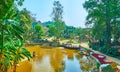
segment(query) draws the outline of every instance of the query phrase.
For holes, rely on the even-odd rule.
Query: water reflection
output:
[[[82,72],[94,72],[95,66],[95,60],[91,60],[91,57],[89,56],[84,56],[80,59],[80,63],[81,67],[80,67],[82,70]]]
[[[58,48],[59,49],[54,49],[52,53],[50,55],[50,63],[53,68],[54,68],[55,72],[60,72],[64,67],[64,63],[63,65],[64,61],[63,63],[64,54],[60,51],[62,50]]]
[[[94,65],[93,65],[94,63],[89,56],[86,56],[78,54],[78,51],[74,50],[65,49],[61,48],[43,47],[37,46],[32,46],[27,48],[31,53],[35,52],[35,57],[28,63],[22,62],[20,62],[24,64],[17,67],[17,72],[79,72],[88,71],[92,71]],[[13,69],[10,69],[9,72],[13,72],[11,70]],[[26,71],[21,71],[21,70],[25,70]],[[19,68],[23,67],[22,68],[22,69]]]
[[[72,60],[68,58],[65,59],[65,68],[63,72],[82,72],[82,70],[80,68],[79,60],[77,59],[75,55],[73,55],[73,59]]]

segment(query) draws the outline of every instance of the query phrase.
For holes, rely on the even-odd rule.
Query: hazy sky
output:
[[[77,27],[86,27],[84,26],[85,22],[85,18],[87,14],[85,10],[82,5],[83,4],[85,0],[57,0],[63,5],[64,9],[64,14],[63,19],[67,25]],[[39,21],[43,22],[51,20],[51,17],[50,16],[52,11],[53,5],[53,1],[55,0],[25,0],[22,7],[20,7],[20,9],[23,8],[28,8],[26,9],[30,11],[34,14],[36,14],[36,16],[37,20],[41,20]]]

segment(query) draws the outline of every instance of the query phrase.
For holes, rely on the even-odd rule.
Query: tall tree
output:
[[[44,33],[44,30],[41,24],[37,23],[34,27],[33,29],[34,35],[37,35],[38,40],[40,37],[40,40]]]
[[[48,26],[49,30],[48,29],[49,35],[50,37],[55,36],[57,36],[56,30],[57,30],[55,26],[56,25],[50,25]]]
[[[25,8],[23,9],[22,10],[17,12],[17,15],[15,20],[19,22],[18,26],[20,26],[25,32],[23,36],[24,40],[28,39],[31,35],[32,31],[31,33],[32,27],[33,18],[30,12]]]
[[[31,56],[29,52],[24,48],[22,48],[23,44],[23,38],[24,30],[19,26],[18,26],[20,22],[16,20],[17,11],[18,12],[20,11],[16,8],[18,7],[15,7],[14,3],[16,3],[15,0],[1,0],[0,3],[0,72],[7,72],[7,70],[12,64],[13,63],[14,63],[14,67],[15,69],[16,67],[16,65],[22,58],[27,57],[29,59]],[[22,1],[24,0],[17,0],[18,4],[21,5],[22,5]],[[15,72],[16,70],[14,69],[14,71]]]
[[[119,9],[120,5],[119,4],[120,0],[89,0],[85,1],[84,5],[83,5],[86,10],[87,10],[88,14],[87,19],[86,17],[87,21],[87,24],[91,24],[94,26],[92,27],[100,28],[98,29],[102,31],[97,33],[101,34],[101,33],[103,34],[104,33],[106,34],[104,39],[106,40],[106,47],[110,48],[111,44],[111,38],[113,27],[112,28],[113,24],[117,24],[115,22],[119,21],[118,19],[120,16],[119,17],[120,13],[119,14],[120,10],[120,7]],[[102,27],[99,27],[100,26]],[[104,35],[103,36],[104,38]]]
[[[56,36],[59,41],[59,37],[61,37],[65,29],[65,24],[63,20],[62,21],[63,15],[63,7],[60,3],[59,1],[54,1],[53,5],[54,5],[53,9],[52,16],[53,21],[56,28],[56,34],[57,32]]]

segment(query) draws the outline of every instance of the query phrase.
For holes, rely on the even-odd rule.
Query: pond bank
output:
[[[116,58],[112,57],[111,57],[100,52],[94,50],[90,48],[89,47],[87,44],[88,43],[81,43],[80,45],[84,48],[88,49],[96,53],[101,54],[107,57],[105,58],[110,61],[116,62],[116,63],[120,64],[120,60]]]
[[[105,61],[112,62],[111,65],[114,69],[115,68],[118,72],[120,72],[120,60],[116,58],[106,55],[98,51],[96,51],[90,48],[89,47],[87,43],[83,43],[79,44],[82,45],[80,46],[86,49],[90,50],[97,54],[104,55],[106,57],[105,60]],[[116,69],[116,68],[117,68],[118,69]]]
[[[47,40],[36,40],[38,41],[34,40],[36,41],[31,41],[30,43],[30,41],[24,45],[27,46],[36,46],[34,45],[46,46],[59,47],[63,47],[65,48],[78,50],[82,47],[78,44],[68,43],[64,43],[60,41],[61,42],[55,41],[53,41],[49,40],[51,41]]]

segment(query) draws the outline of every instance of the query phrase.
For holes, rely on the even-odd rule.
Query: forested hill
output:
[[[61,28],[61,31],[64,27],[65,29],[64,28],[63,33],[61,33],[64,38],[70,38],[77,37],[81,37],[78,39],[85,39],[86,38],[85,34],[86,35],[89,33],[90,29],[86,28],[80,28],[82,27],[77,28],[72,26],[69,26],[64,23]],[[57,30],[55,30],[59,28],[56,28],[56,27],[55,23],[51,21],[49,21],[41,23],[43,26],[47,28],[50,36],[51,36],[55,35],[53,34],[56,33]],[[60,27],[59,25],[58,27]]]
[[[45,26],[51,25],[55,23],[51,21],[46,21],[48,22],[43,22],[42,25]]]

